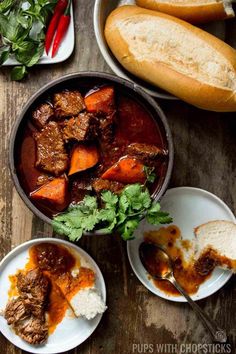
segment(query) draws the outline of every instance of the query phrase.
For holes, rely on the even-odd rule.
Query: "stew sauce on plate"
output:
[[[193,294],[197,292],[200,286],[205,280],[209,278],[213,270],[212,268],[208,270],[205,274],[201,274],[198,270],[195,265],[195,261],[190,256],[190,259],[186,259],[185,254],[191,247],[191,242],[188,240],[181,240],[181,233],[179,227],[172,225],[168,227],[163,227],[156,231],[152,231],[146,232],[144,238],[146,242],[151,242],[162,246],[170,257],[172,261],[174,275],[177,281],[183,288],[188,294]],[[171,283],[165,280],[161,280],[153,279],[153,283],[161,290],[171,295],[180,295],[178,291]],[[177,241],[179,243],[177,246]]]

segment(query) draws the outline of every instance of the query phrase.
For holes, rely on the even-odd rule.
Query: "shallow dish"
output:
[[[35,346],[29,344],[16,335],[7,324],[6,320],[0,315],[0,331],[9,341],[19,348],[28,352],[46,354],[59,353],[68,351],[79,345],[87,339],[94,332],[102,317],[102,315],[97,315],[93,320],[89,321],[82,318],[74,318],[66,314],[61,323],[57,327],[55,331],[50,335],[46,344]],[[106,289],[104,280],[101,272],[94,260],[83,250],[77,246],[66,241],[50,238],[41,238],[43,239],[32,240],[22,244],[10,252],[0,263],[0,291],[1,295],[0,300],[0,309],[4,309],[8,300],[8,291],[10,286],[9,275],[15,274],[17,270],[23,268],[27,262],[29,248],[34,245],[43,242],[52,243],[66,246],[80,255],[90,264],[96,275],[96,287],[100,292],[104,301],[106,301]]]
[[[194,228],[202,224],[212,220],[226,220],[235,222],[235,217],[226,204],[215,195],[201,189],[189,187],[180,187],[178,188],[169,189],[161,200],[161,206],[163,210],[167,210],[173,218],[173,224],[178,226],[180,228],[183,238],[189,240],[194,240]],[[138,252],[140,243],[143,241],[143,236],[144,232],[152,230],[159,229],[159,227],[152,226],[143,221],[135,233],[135,239],[127,243],[128,257],[132,268],[134,272],[143,285],[156,295],[171,301],[182,302],[186,302],[186,299],[182,296],[174,296],[168,294],[156,287],[148,277],[148,275],[141,263]],[[197,292],[191,296],[193,300],[199,300],[209,296],[217,291],[229,280],[232,275],[231,271],[228,271],[216,268],[207,280],[201,284]]]
[[[59,48],[57,53],[54,58],[50,57],[51,53],[51,49],[50,51],[48,56],[47,56],[45,51],[37,64],[54,64],[65,61],[69,58],[73,51],[75,43],[74,19],[73,14],[73,3],[71,6],[71,19],[69,27],[60,47]],[[9,58],[3,65],[4,66],[10,66],[21,65],[18,61],[13,58]]]
[[[123,5],[134,5],[136,0],[96,0],[94,8],[94,29],[96,37],[97,42],[100,50],[106,62],[109,66],[113,72],[114,72],[119,76],[132,81],[136,84],[143,88],[146,92],[155,97],[164,99],[168,99],[172,100],[177,98],[159,88],[155,87],[136,77],[123,68],[121,64],[119,63],[111,52],[107,45],[104,35],[104,28],[106,19],[111,12],[116,8]],[[200,27],[220,38],[235,48],[236,48],[236,20],[234,19],[229,21],[219,21],[210,23]]]
[[[28,121],[31,117],[32,111],[37,105],[47,99],[49,95],[61,90],[77,88],[78,90],[86,88],[90,89],[95,86],[107,84],[113,85],[115,89],[123,94],[128,96],[135,100],[145,108],[148,112],[160,131],[160,135],[169,153],[168,156],[168,161],[165,166],[165,172],[160,179],[158,185],[153,194],[153,198],[160,199],[167,187],[170,178],[173,165],[173,146],[171,134],[165,115],[155,101],[142,90],[132,83],[123,79],[118,78],[112,75],[108,74],[93,72],[80,73],[70,74],[54,81],[46,85],[42,88],[34,95],[30,99],[23,109],[13,128],[10,140],[10,144],[9,157],[11,174],[15,185],[18,192],[28,207],[39,217],[46,222],[51,223],[51,218],[46,215],[35,206],[28,197],[29,193],[26,192],[24,188],[22,179],[20,179],[17,168],[17,161],[24,132]]]

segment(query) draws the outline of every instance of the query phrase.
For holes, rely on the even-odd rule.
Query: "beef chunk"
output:
[[[9,302],[8,303],[5,310],[5,314],[4,315],[7,321],[8,325],[11,325],[21,320],[25,320],[30,314],[29,310],[24,304],[23,298],[19,297],[15,299],[14,299]]]
[[[17,278],[17,287],[20,295],[15,299],[9,301],[6,307],[4,315],[8,324],[12,326],[16,333],[18,335],[23,339],[31,344],[42,344],[47,340],[48,334],[48,326],[45,319],[45,307],[49,289],[49,281],[37,267],[36,269],[32,270],[25,274],[20,273]]]
[[[44,103],[46,104],[42,104],[32,113],[33,121],[37,127],[41,129],[42,128],[53,118],[54,114],[54,112],[52,107],[50,104]]]
[[[214,251],[210,249],[207,249],[199,258],[195,263],[194,266],[198,274],[204,276],[210,273],[217,265],[217,259],[216,255]]]
[[[86,96],[85,101],[86,107],[88,112],[95,114],[98,119],[99,123],[99,136],[102,143],[108,144],[112,142],[114,134],[114,125],[116,117],[115,96],[115,92],[114,87],[110,86],[104,86],[97,90],[93,92]]]
[[[126,151],[129,155],[134,156],[146,163],[148,164],[154,161],[159,158],[167,155],[169,153],[165,150],[157,147],[158,146],[140,143],[133,143],[128,146]]]
[[[82,113],[75,117],[74,117],[66,121],[64,126],[63,133],[63,137],[66,142],[70,140],[83,141],[93,139],[96,135],[97,121],[93,114],[86,113]]]
[[[54,103],[55,115],[58,117],[67,117],[77,115],[83,110],[86,108],[83,98],[79,91],[65,91],[60,93],[56,93],[54,96]]]
[[[124,187],[124,184],[120,183],[120,182],[105,180],[101,178],[96,178],[98,179],[95,179],[92,185],[93,189],[98,193],[99,193],[105,190],[109,190],[115,193],[120,193]]]
[[[33,316],[29,317],[23,321],[18,322],[16,326],[14,328],[17,334],[24,340],[31,344],[38,345],[36,344],[41,344],[45,343],[48,337],[48,326],[44,318],[37,318]]]
[[[92,191],[91,182],[92,184],[92,177],[89,175],[87,175],[83,174],[80,179],[73,180],[71,192],[72,201],[77,203],[78,202],[82,200],[85,196],[87,194]]]
[[[57,123],[55,122],[49,122],[41,132],[35,134],[35,138],[37,146],[37,154],[36,167],[37,167],[56,176],[57,176],[65,172],[68,166],[68,157],[64,145],[64,143],[61,131]]]
[[[21,295],[25,295],[31,298],[37,299],[40,303],[44,303],[48,292],[49,282],[48,280],[39,269],[38,270],[37,268],[30,271],[25,275],[23,273],[19,273],[17,277],[17,287]]]
[[[115,113],[106,116],[102,116],[98,117],[99,125],[99,134],[101,142],[106,144],[110,144],[113,140],[114,134],[115,122],[116,112],[113,112]]]

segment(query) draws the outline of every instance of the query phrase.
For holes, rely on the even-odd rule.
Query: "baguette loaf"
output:
[[[136,0],[137,5],[145,8],[162,12],[179,18],[192,23],[203,23],[212,21],[217,20],[222,20],[227,18],[234,17],[234,11],[232,7],[232,0]]]
[[[200,272],[201,273],[208,272],[210,267],[218,266],[219,267],[232,270],[234,272],[236,272],[236,224],[232,222],[227,221],[223,221],[215,220],[217,221],[212,221],[205,224],[201,225],[195,229],[195,235],[197,239],[197,244],[198,246],[196,254],[197,261],[196,265]]]
[[[105,27],[105,37],[111,50],[120,63],[129,71],[140,78],[169,92],[187,102],[200,108],[215,111],[236,111],[236,51],[227,44],[210,34],[184,21],[162,13],[133,6],[123,6],[116,9],[108,16]]]

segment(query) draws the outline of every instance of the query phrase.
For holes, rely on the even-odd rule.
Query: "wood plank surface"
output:
[[[78,348],[69,353],[92,354],[125,354],[143,352],[142,344],[195,343],[199,344],[210,343],[210,337],[187,304],[171,303],[155,296],[142,286],[133,273],[128,262],[125,243],[114,235],[85,237],[79,243],[96,261],[103,272],[107,287],[109,309],[106,313],[94,334]],[[0,77],[0,218],[1,225],[0,244],[0,260],[15,246],[29,239],[41,236],[51,236],[52,232],[51,228],[31,214],[18,195],[11,180],[8,165],[8,157],[9,137],[12,126],[23,106],[32,94],[45,84],[56,78],[68,73],[91,70],[110,72],[98,49],[93,31],[92,17],[94,0],[77,0],[75,8],[76,36],[76,45],[74,53],[66,62],[61,64],[40,66],[32,69],[28,78],[23,83],[11,82],[9,76],[10,68],[1,68]],[[167,116],[173,134],[175,149],[175,162],[170,186],[192,186],[206,189],[224,200],[232,210],[236,214],[236,114],[221,114],[201,111],[180,101],[158,101]],[[235,276],[216,294],[198,303],[224,328],[228,330],[230,344],[235,347],[236,329],[236,297]],[[16,348],[0,334],[0,354],[19,354],[23,352]]]

